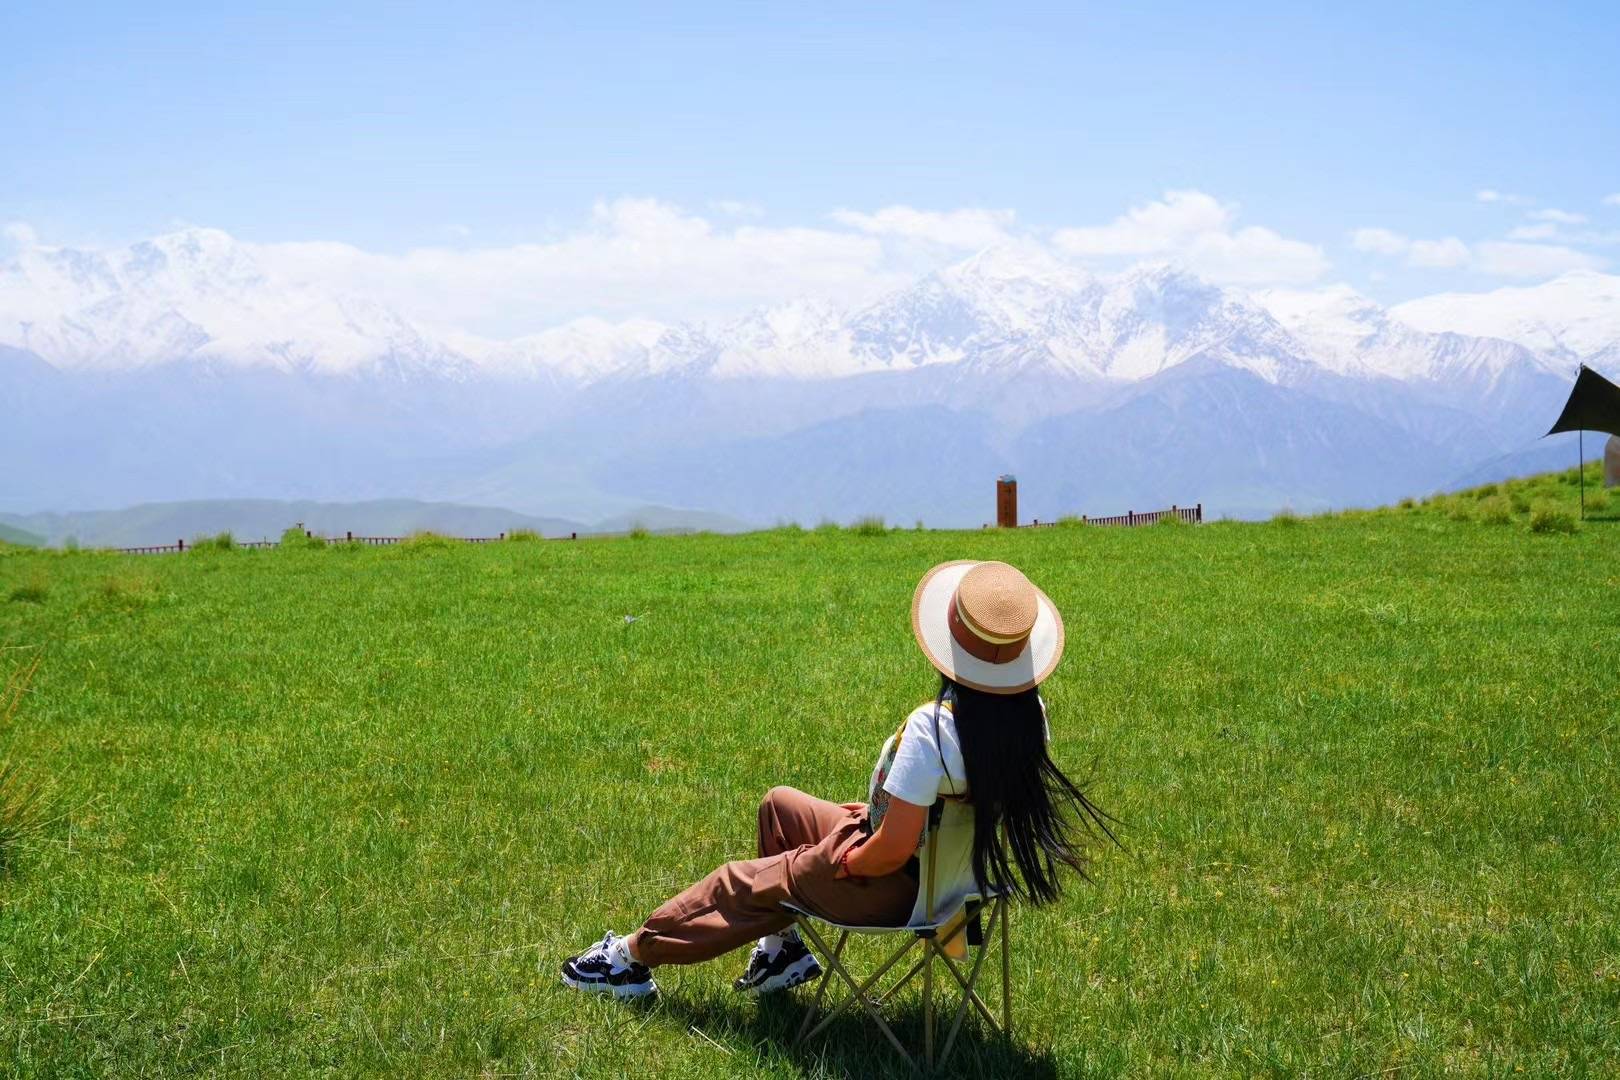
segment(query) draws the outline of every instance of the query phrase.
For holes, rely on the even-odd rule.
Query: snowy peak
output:
[[[501,342],[470,338],[456,342],[460,352],[474,359],[489,374],[503,378],[528,379],[556,377],[573,381],[647,373],[651,352],[668,331],[666,325],[650,320],[629,320],[617,323],[594,317],[586,317],[533,334]]]
[[[1585,360],[1620,343],[1620,276],[1582,270],[1568,272],[1541,285],[1503,288],[1484,293],[1447,293],[1406,302],[1391,309],[1393,316],[1419,329],[1430,332],[1446,331],[1507,340],[1547,355],[1562,374],[1571,375],[1577,361]]]
[[[189,361],[215,368],[254,366],[335,373],[371,370],[392,375],[465,374],[466,359],[429,337],[393,309],[361,296],[332,296],[298,284],[277,281],[263,268],[252,249],[216,229],[188,229],[108,252],[31,247],[0,267],[0,343],[31,350],[61,368],[122,369]]]
[[[993,321],[1010,330],[1034,330],[1040,327],[1042,313],[1067,297],[1085,292],[1095,281],[1083,271],[1063,263],[1036,247],[1010,244],[987,249],[969,258],[938,271],[930,278],[940,291],[951,294],[967,307],[990,317]]]
[[[1199,356],[1240,367],[1274,381],[1302,362],[1283,331],[1262,308],[1243,297],[1170,266],[1145,267],[1113,278],[1096,278],[1065,266],[1039,262],[1023,272],[1011,253],[1001,249],[946,268],[856,314],[850,321],[852,344],[878,367],[899,368],[957,362],[988,371],[1043,369],[1074,378],[1130,381],[1145,378]]]
[[[1550,370],[1552,365],[1525,347],[1506,340],[1447,332],[1427,332],[1409,324],[1346,285],[1338,285],[1315,291],[1269,290],[1255,296],[1323,367],[1343,376],[1433,382],[1462,379],[1493,382],[1510,369]]]
[[[1579,271],[1534,287],[1432,297],[1387,310],[1348,287],[1247,294],[1215,285],[1173,265],[1146,265],[1109,277],[1093,276],[1031,243],[998,244],[848,313],[821,300],[805,299],[763,308],[716,325],[584,318],[505,341],[428,332],[403,313],[363,292],[332,292],[261,248],[214,229],[187,229],[107,252],[30,246],[0,264],[0,344],[33,352],[58,368],[114,370],[188,362],[218,371],[259,366],[288,372],[551,381],[561,385],[641,378],[822,380],[948,365],[979,377],[1010,380],[1022,374],[1095,383],[1138,382],[1194,360],[1242,370],[1279,385],[1325,373],[1346,378],[1433,382],[1490,379],[1523,367],[1568,377],[1573,361],[1620,351],[1620,277]],[[302,258],[323,257],[315,245]]]
[[[802,299],[774,307],[756,310],[719,327],[713,333],[703,370],[714,378],[832,378],[859,373],[863,368],[850,351],[840,309],[825,301]]]
[[[1087,341],[1102,373],[1114,379],[1133,380],[1147,378],[1198,357],[1250,372],[1274,383],[1298,374],[1309,363],[1291,338],[1264,309],[1244,295],[1211,284],[1186,271],[1170,266],[1147,266],[1112,278],[1103,289],[1078,298],[1074,314],[1087,331]]]
[[[1352,288],[1341,284],[1314,291],[1268,290],[1256,294],[1256,298],[1292,336],[1301,342],[1320,365],[1338,374],[1352,376],[1381,376],[1398,379],[1427,378],[1434,374],[1433,345],[1427,336],[1391,318],[1386,310]]]

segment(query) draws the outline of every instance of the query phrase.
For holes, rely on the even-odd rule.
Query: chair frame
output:
[[[835,923],[787,902],[782,905],[793,916],[796,927],[821,955],[826,970],[794,1041],[796,1047],[819,1034],[853,1004],[857,1004],[913,1069],[918,1063],[879,1012],[882,1006],[921,973],[924,1028],[924,1068],[929,1071],[945,1066],[971,1004],[995,1032],[1011,1037],[1009,893],[982,889],[939,918],[933,915],[935,849],[941,804],[936,801],[928,820],[925,922],[903,926],[872,927]],[[874,935],[905,934],[908,939],[864,981],[858,983],[842,959],[851,933]],[[938,958],[963,992],[936,1060],[936,1023],[934,962]],[[991,943],[999,932],[1001,977],[1001,1016],[994,1015],[976,989]],[[879,981],[921,942],[924,954],[890,988],[873,993]],[[961,934],[980,949],[968,973],[944,949]],[[849,992],[812,1027],[835,975],[845,984]],[[815,925],[819,921],[839,933],[831,948]],[[978,931],[984,909],[989,908],[989,925],[981,935]]]

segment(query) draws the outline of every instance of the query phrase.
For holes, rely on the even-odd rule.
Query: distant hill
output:
[[[0,543],[6,543],[21,546],[44,546],[46,542],[44,538],[34,533],[2,523],[0,523]]]
[[[424,529],[455,535],[493,535],[519,528],[533,529],[549,537],[586,529],[582,524],[564,519],[534,517],[500,509],[403,500],[377,500],[352,503],[253,499],[149,503],[116,510],[0,515],[0,524],[44,537],[44,542],[58,546],[70,538],[89,548],[162,544],[228,531],[241,540],[273,539],[298,522],[317,534],[402,535]]]
[[[117,510],[0,515],[0,539],[9,539],[8,532],[19,536],[15,543],[60,545],[70,538],[87,547],[114,547],[162,544],[228,531],[240,540],[274,539],[297,522],[316,534],[401,536],[424,530],[455,536],[493,536],[518,529],[531,529],[547,537],[626,531],[636,522],[659,532],[709,531],[736,532],[749,528],[743,522],[718,514],[653,506],[593,525],[563,518],[534,516],[500,508],[402,499],[386,499],[355,502],[323,502],[304,500],[239,499],[143,504]]]
[[[706,531],[720,533],[735,533],[749,531],[755,527],[737,518],[721,513],[696,510],[684,510],[661,506],[651,505],[598,521],[591,531],[602,533],[627,532],[638,526],[657,533]]]

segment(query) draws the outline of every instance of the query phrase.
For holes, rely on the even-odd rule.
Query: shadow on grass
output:
[[[729,1050],[744,1043],[753,1046],[765,1063],[776,1060],[814,1076],[855,1077],[914,1077],[922,1071],[923,1017],[920,1002],[914,996],[883,1009],[884,1018],[917,1062],[916,1070],[907,1064],[864,1013],[845,1011],[815,1038],[795,1047],[794,1040],[815,991],[811,988],[753,999],[738,995],[689,997],[678,992],[660,995],[655,1011],[685,1026],[694,1038],[701,1037]],[[1016,1040],[1005,1039],[973,1015],[964,1021],[946,1067],[934,1076],[1056,1077],[1057,1068],[1050,1052],[1036,1052]],[[936,1047],[943,1047],[957,1004],[953,994],[941,997],[936,1016]]]

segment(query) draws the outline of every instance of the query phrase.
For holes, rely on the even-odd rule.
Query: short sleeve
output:
[[[914,805],[931,806],[937,798],[944,775],[937,743],[934,736],[932,710],[932,705],[916,709],[908,718],[893,764],[882,788],[892,796]]]

